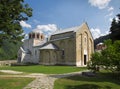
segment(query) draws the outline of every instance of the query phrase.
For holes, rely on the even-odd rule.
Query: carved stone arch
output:
[[[49,51],[45,51],[44,58],[45,56],[45,63],[50,63],[50,52]]]
[[[84,33],[84,34],[86,37],[87,38],[86,41],[88,41],[88,34],[85,30]]]
[[[56,64],[57,60],[57,54],[55,50],[53,53],[53,62],[52,63]]]
[[[84,32],[83,37],[83,65],[86,65],[87,62],[89,57],[89,50],[88,52],[89,48],[89,45],[88,34],[85,30]]]
[[[88,38],[88,33],[85,31],[84,30],[83,37],[83,41],[84,47],[87,51],[88,49],[88,41],[89,43]]]
[[[62,39],[59,46],[60,46],[60,59],[61,59],[60,61],[61,63],[65,62],[65,54],[66,56],[65,50],[66,52],[65,47],[65,43]]]
[[[73,41],[72,40],[68,40],[67,43],[68,50],[67,51],[69,52],[67,52],[69,56],[68,57],[69,60],[74,58],[72,57],[74,56],[70,56],[73,55]]]
[[[92,53],[93,43],[91,38],[89,38],[89,49],[90,55]]]

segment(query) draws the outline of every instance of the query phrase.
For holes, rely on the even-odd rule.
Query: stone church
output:
[[[90,60],[91,54],[92,53],[94,52],[94,43],[92,35],[86,22],[81,25],[76,27],[69,28],[62,30],[58,30],[51,35],[47,41],[45,41],[45,38],[43,34],[37,32],[33,32],[29,33],[29,39],[26,39],[24,42],[22,48],[21,46],[18,52],[18,62],[29,63],[36,63],[44,65],[69,65],[82,66],[86,66],[87,62]]]

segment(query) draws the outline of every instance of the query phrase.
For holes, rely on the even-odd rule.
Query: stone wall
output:
[[[76,47],[75,42],[75,38],[73,37],[65,39],[54,41],[53,42],[54,44],[58,46],[59,50],[57,52],[57,64],[62,64],[65,65],[63,64],[68,65],[75,65],[76,63],[76,53],[75,49]]]
[[[17,63],[17,60],[7,60],[5,61],[0,61],[0,66],[4,66],[9,65],[9,66],[13,63]]]

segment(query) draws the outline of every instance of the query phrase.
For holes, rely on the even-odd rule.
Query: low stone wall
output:
[[[0,66],[4,66],[9,65],[9,66],[13,63],[17,63],[17,60],[7,60],[5,61],[0,61]]]

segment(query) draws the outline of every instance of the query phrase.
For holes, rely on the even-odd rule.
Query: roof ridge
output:
[[[71,32],[71,31],[75,32],[77,32],[75,31],[79,29],[75,29],[81,27],[81,25],[79,26],[75,26],[70,28],[66,28],[61,30],[59,29],[55,31],[52,35],[61,34],[62,33]]]

